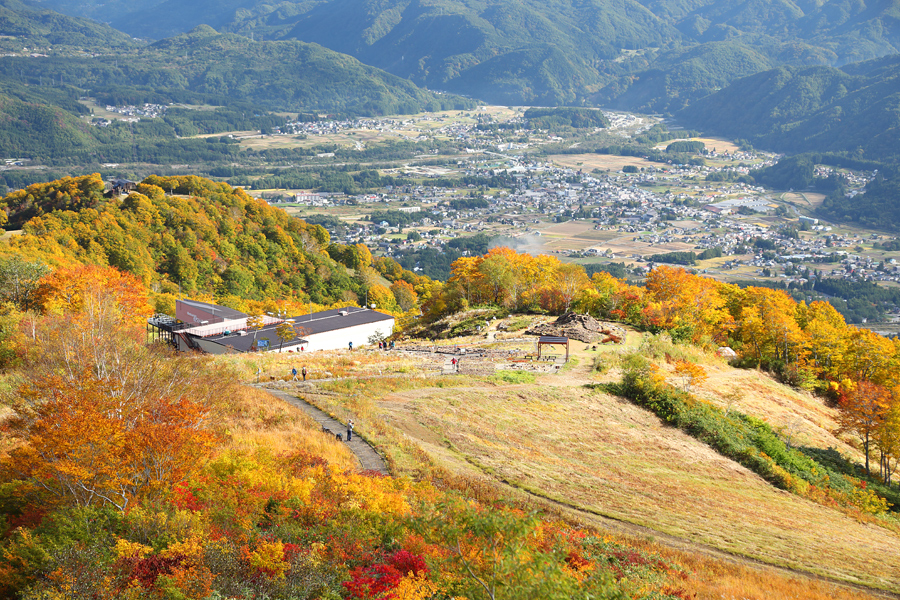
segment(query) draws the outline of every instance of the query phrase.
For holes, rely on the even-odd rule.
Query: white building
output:
[[[198,350],[212,354],[255,351],[296,352],[360,347],[388,337],[392,334],[395,321],[390,315],[365,308],[347,307],[283,319],[270,316],[263,316],[263,326],[257,329],[247,325],[248,315],[232,309],[190,300],[178,300],[176,304],[176,318],[158,315],[148,321],[156,336],[169,342],[181,351]],[[281,340],[276,330],[282,323],[289,323],[294,331],[295,336]]]

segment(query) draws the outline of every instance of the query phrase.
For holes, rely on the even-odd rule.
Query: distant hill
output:
[[[5,50],[22,51],[26,46],[31,51],[37,53],[65,53],[77,50],[94,50],[100,52],[108,52],[113,49],[130,48],[136,47],[138,43],[129,36],[107,25],[86,19],[69,16],[17,0],[0,0],[0,48]]]
[[[147,46],[133,47],[104,55],[71,54],[36,57],[10,56],[0,59],[0,151],[5,156],[23,157],[65,164],[92,162],[146,162],[160,165],[167,162],[231,161],[236,148],[180,138],[197,134],[272,127],[283,125],[284,117],[266,121],[266,110],[359,115],[405,114],[431,110],[470,108],[476,103],[458,96],[428,92],[410,82],[320,46],[297,41],[257,42],[235,34],[221,34],[203,25],[191,32]],[[107,128],[92,127],[82,118],[90,112],[78,99],[83,96],[96,97],[99,102],[118,105],[186,103],[228,107],[217,112],[171,110],[164,117],[132,124],[115,123]]]
[[[572,101],[600,82],[596,62],[615,57],[621,47],[655,46],[678,36],[678,32],[633,0],[619,0],[614,3],[598,0],[576,5],[566,1],[541,2],[533,0],[516,3],[503,2],[486,5],[469,0],[445,0],[437,4],[411,0],[388,4],[375,1],[326,0],[312,3],[282,3],[277,6],[245,1],[224,3],[203,1],[186,5],[175,0],[112,21],[124,31],[136,31],[137,22],[144,33],[163,38],[203,22],[222,30],[269,39],[296,39],[316,43],[352,55],[365,62],[434,89],[445,89],[477,96],[494,102],[559,104]]]
[[[844,70],[828,67],[779,67],[738,80],[722,90],[696,102],[679,113],[678,117],[686,123],[720,135],[746,139],[758,146],[792,152],[816,151],[851,152],[858,158],[883,161],[900,158],[900,55],[875,61],[874,65],[851,65]]]
[[[594,103],[632,109],[674,111],[740,77],[780,65],[840,65],[896,53],[900,47],[900,0],[866,3],[847,0],[779,0],[771,2],[716,0],[590,0],[578,3],[567,0],[478,3],[473,0],[395,0],[319,0],[264,3],[257,0],[199,0],[188,4],[177,0],[119,0],[103,7],[103,20],[138,37],[165,38],[205,23],[217,29],[268,40],[296,39],[320,44],[430,88],[452,91],[494,102],[543,105]],[[46,0],[45,5],[99,18],[100,1]]]

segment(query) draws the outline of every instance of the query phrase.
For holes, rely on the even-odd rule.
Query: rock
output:
[[[601,322],[589,315],[569,312],[559,317],[555,322],[536,326],[529,329],[526,333],[532,335],[545,335],[566,337],[588,343],[623,343],[626,336],[625,330],[617,325]]]

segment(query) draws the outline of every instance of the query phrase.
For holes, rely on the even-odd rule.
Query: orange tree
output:
[[[870,471],[870,453],[871,445],[890,410],[892,398],[889,391],[883,387],[864,380],[856,383],[854,387],[842,396],[840,400],[840,411],[838,419],[840,426],[840,431],[853,434],[860,440],[865,456],[865,466],[867,475]]]

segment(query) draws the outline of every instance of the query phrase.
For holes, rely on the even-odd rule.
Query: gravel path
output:
[[[342,423],[316,407],[310,404],[301,398],[280,390],[257,386],[261,389],[275,396],[304,411],[323,427],[327,428],[336,434],[341,433],[346,439],[346,423]],[[345,443],[358,459],[362,470],[369,470],[376,471],[384,475],[390,474],[383,459],[370,444],[365,441],[355,432],[352,439]]]

